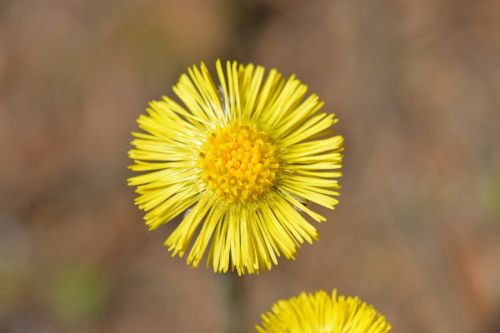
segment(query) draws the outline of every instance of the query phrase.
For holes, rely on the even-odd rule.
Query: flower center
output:
[[[201,177],[206,183],[208,188],[212,190],[219,196],[230,202],[244,202],[255,199],[271,187],[277,179],[279,167],[279,162],[276,149],[272,144],[267,134],[251,126],[234,122],[223,128],[209,134],[206,142],[202,145],[200,155],[199,164],[201,168]]]

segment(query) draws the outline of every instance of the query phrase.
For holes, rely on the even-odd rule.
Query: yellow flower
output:
[[[268,312],[262,316],[262,327],[256,326],[258,333],[372,333],[385,333],[391,331],[391,326],[382,315],[377,312],[374,307],[365,303],[356,297],[351,297],[337,296],[335,289],[331,296],[324,291],[319,291],[314,294],[307,294],[303,292],[299,296],[291,298],[287,300],[280,300],[272,306],[272,312]]]
[[[144,173],[129,179],[129,185],[137,187],[136,205],[146,212],[145,220],[150,229],[155,229],[186,211],[178,225],[165,242],[173,256],[182,256],[189,250],[187,262],[194,267],[198,266],[208,247],[207,264],[217,272],[236,270],[238,274],[255,273],[271,268],[281,254],[293,260],[299,245],[305,241],[310,243],[318,237],[317,231],[300,213],[301,211],[320,223],[326,219],[306,205],[308,201],[332,209],[336,206],[339,186],[336,178],[340,176],[343,137],[331,135],[331,126],[337,121],[332,114],[318,113],[323,104],[315,94],[305,97],[308,88],[293,76],[286,80],[273,68],[266,77],[264,67],[227,62],[225,72],[221,61],[216,61],[218,83],[215,83],[205,65],[194,66],[181,76],[173,90],[183,105],[167,97],[150,103],[148,114],[138,117],[138,124],[145,133],[132,133],[134,137],[129,155],[136,163],[129,168]]]

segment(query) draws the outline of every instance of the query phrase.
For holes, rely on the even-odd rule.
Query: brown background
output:
[[[500,325],[500,2],[492,0],[321,1],[133,0],[0,0],[0,332],[231,332],[253,332],[261,314],[277,299],[289,297],[302,291],[337,288],[341,294],[358,295],[373,304],[393,322],[394,332],[499,333]],[[133,205],[133,189],[126,187],[130,131],[136,128],[135,120],[150,100],[171,92],[171,86],[188,65],[204,60],[212,67],[217,57],[261,64],[289,74],[295,73],[326,101],[325,110],[336,113],[341,120],[337,129],[346,137],[346,154],[341,203],[326,223],[318,226],[322,239],[313,246],[303,246],[295,263],[282,260],[271,272],[238,280],[230,297],[231,278],[203,269],[191,269],[181,260],[171,258],[162,243],[173,226],[147,233],[141,214]]]

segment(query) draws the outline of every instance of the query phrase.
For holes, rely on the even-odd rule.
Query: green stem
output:
[[[244,328],[245,314],[244,316],[245,311],[244,288],[243,279],[235,274],[228,274],[224,276],[224,283],[226,295],[227,314],[226,331],[228,333],[240,333],[243,326]]]

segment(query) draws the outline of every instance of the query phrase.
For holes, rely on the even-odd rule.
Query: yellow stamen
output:
[[[229,202],[246,202],[255,199],[270,188],[277,179],[280,166],[276,149],[269,139],[268,135],[254,127],[236,121],[223,128],[210,133],[201,148],[199,163],[201,170],[201,177],[206,183],[208,188]]]

